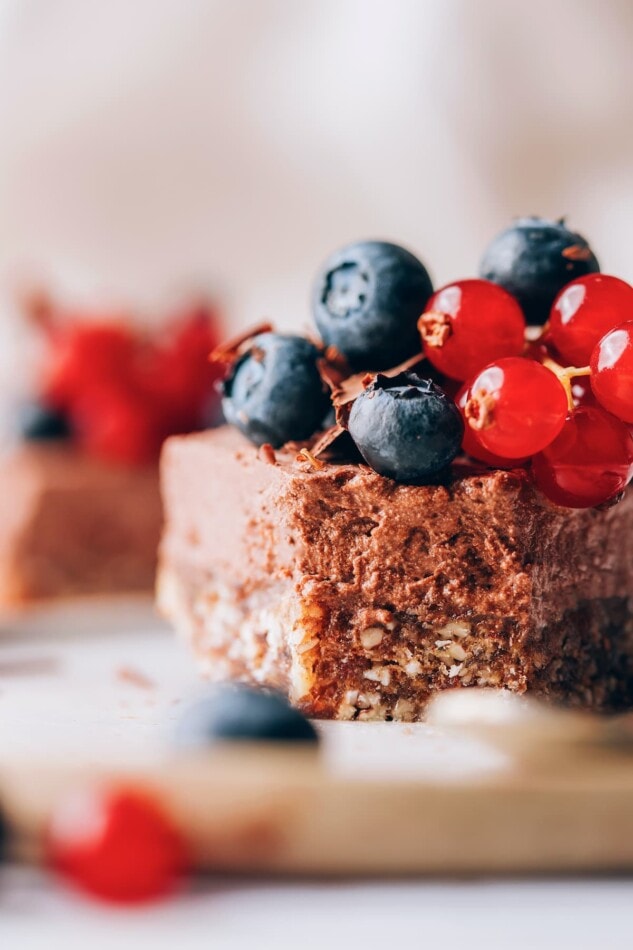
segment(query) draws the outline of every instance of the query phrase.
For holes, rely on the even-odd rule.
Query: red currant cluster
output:
[[[65,417],[80,446],[92,455],[126,464],[141,464],[155,460],[165,438],[172,434],[191,431],[208,423],[214,400],[214,383],[219,370],[209,364],[208,353],[217,343],[217,319],[210,307],[198,305],[179,315],[160,336],[151,338],[133,329],[129,321],[97,322],[75,317],[55,319],[46,325],[49,344],[42,380],[41,395],[44,404]]]
[[[633,287],[618,278],[593,273],[570,282],[555,298],[548,322],[535,339],[527,340],[524,316],[516,300],[504,288],[483,279],[463,280],[447,286],[433,294],[419,322],[425,355],[443,376],[462,385],[454,398],[465,422],[464,451],[475,459],[499,468],[529,465],[534,480],[546,497],[557,504],[577,508],[594,507],[619,495],[633,475]]]

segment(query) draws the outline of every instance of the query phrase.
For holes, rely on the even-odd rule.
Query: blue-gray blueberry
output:
[[[349,418],[348,429],[359,451],[369,466],[380,474],[400,482],[415,484],[431,483],[437,480],[460,451],[463,434],[462,419],[453,401],[431,381],[408,371],[392,378],[379,375],[353,403]]]
[[[328,258],[315,281],[312,301],[313,317],[325,346],[333,346],[343,355],[353,370],[378,370],[392,368],[421,350],[417,322],[432,292],[432,284],[426,268],[412,253],[397,245],[380,241],[364,241],[342,248]]]
[[[598,261],[585,238],[579,234],[569,230],[562,219],[555,221],[539,217],[525,217],[518,220],[494,238],[483,255],[479,270],[480,276],[505,288],[520,303],[528,324],[541,325],[547,321],[554,298],[566,284],[577,278],[600,270]]]
[[[252,340],[247,352],[238,359],[223,386],[222,406],[226,420],[239,429],[257,446],[268,442],[276,449],[289,441],[301,441],[309,438],[319,428],[330,406],[330,400],[317,368],[320,350],[304,337],[267,332],[258,335]]]

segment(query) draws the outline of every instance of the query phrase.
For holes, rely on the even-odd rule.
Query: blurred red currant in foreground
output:
[[[589,508],[603,503],[614,497],[624,489],[633,475],[633,436],[628,426],[600,408],[578,407],[568,418],[562,431],[552,444],[533,459],[532,472],[537,485],[547,498],[559,505],[575,508]]]
[[[468,395],[469,387],[465,383],[455,397],[455,401],[464,422],[464,434],[462,442],[463,452],[472,458],[494,468],[513,468],[525,464],[526,458],[513,459],[503,458],[487,451],[478,441],[475,432],[469,425],[464,413]]]
[[[72,794],[53,814],[48,833],[48,856],[51,865],[81,890],[107,901],[124,904],[140,903],[163,896],[174,890],[187,866],[187,852],[182,838],[158,803],[142,792],[129,789],[108,791],[94,789]]]
[[[623,324],[606,334],[595,347],[591,359],[591,385],[596,398],[602,406],[624,421],[633,423],[633,321]]]
[[[563,427],[568,409],[567,398],[564,388],[554,373],[537,362],[521,358],[506,358],[489,365],[470,383],[464,413],[477,441],[488,451],[507,459],[518,459],[541,451],[554,440]]]
[[[580,278],[567,285],[559,294],[553,304],[550,316],[550,335],[563,361],[576,366],[586,366],[589,362],[592,351],[603,335],[616,326],[633,318],[633,287],[621,279],[598,273],[594,273]]]
[[[525,322],[520,306],[508,292],[487,280],[469,279],[455,282],[437,291],[430,299],[418,323],[426,356],[437,369],[447,376],[462,381],[471,377],[486,364],[503,357],[521,355],[524,344]]]

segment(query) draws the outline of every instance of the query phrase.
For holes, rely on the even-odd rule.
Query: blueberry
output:
[[[423,264],[404,248],[387,242],[367,241],[350,245],[334,253],[323,266],[314,285],[312,305],[315,323],[326,346],[334,346],[355,370],[378,370],[394,367],[419,351],[421,346],[416,324],[432,292],[431,280]]]
[[[408,372],[392,378],[379,375],[353,403],[348,424],[349,431],[364,460],[379,474],[405,483],[423,484],[435,481],[460,451],[463,429],[461,417],[453,401],[431,381]]]
[[[238,428],[256,445],[268,443],[277,448],[289,441],[301,441],[309,438],[320,426],[329,406],[329,397],[317,369],[318,349],[307,339],[297,336],[263,333],[254,338],[247,352],[237,361],[229,377],[223,385],[223,409],[226,420]]]
[[[64,415],[36,400],[30,400],[19,406],[17,423],[20,436],[27,441],[45,441],[68,438],[70,434],[70,429],[68,421]]]
[[[569,230],[563,220],[554,221],[538,217],[520,218],[510,227],[498,235],[488,247],[481,261],[479,272],[480,276],[502,286],[518,300],[529,324],[540,325],[546,322],[554,299],[563,286],[580,276],[599,271],[599,263],[584,237]]]
[[[318,735],[310,722],[278,693],[239,685],[225,684],[212,689],[207,696],[194,703],[186,710],[177,727],[176,740],[179,746],[185,748],[202,748],[219,741],[256,741],[318,743]]]

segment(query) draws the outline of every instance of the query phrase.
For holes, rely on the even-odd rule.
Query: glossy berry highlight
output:
[[[477,440],[487,451],[508,459],[518,459],[541,451],[554,440],[563,427],[567,413],[567,397],[564,388],[553,372],[536,362],[521,358],[507,358],[487,366],[470,384],[464,414]]]
[[[633,475],[633,434],[628,426],[600,408],[582,406],[570,415],[558,437],[541,453],[535,456],[532,463],[532,471],[535,482],[546,497],[558,505],[574,508],[588,508],[602,504],[617,496],[626,486]]]
[[[394,367],[420,351],[420,343],[416,325],[432,291],[431,280],[424,265],[411,253],[398,245],[380,241],[364,241],[347,246],[331,255],[323,266],[315,281],[312,298],[313,317],[324,344],[333,347],[343,355],[352,369],[374,371]]]
[[[594,394],[600,405],[625,422],[633,423],[633,320],[612,330],[603,337],[594,349],[591,359],[591,386]]]
[[[48,831],[47,848],[49,864],[79,889],[102,900],[120,904],[135,904],[162,897],[175,889],[188,863],[187,849],[179,833],[160,805],[147,794],[133,789],[100,790],[91,789],[74,793],[62,802],[53,814]]]
[[[528,461],[524,458],[512,459],[504,458],[486,450],[478,440],[474,429],[470,427],[465,416],[465,409],[468,398],[469,386],[464,384],[455,397],[455,402],[464,422],[464,432],[462,442],[462,451],[476,461],[481,462],[493,468],[512,468],[523,465]]]
[[[470,279],[450,284],[434,293],[418,323],[426,355],[435,368],[448,377],[461,381],[468,379],[489,363],[505,357],[521,355],[524,347],[525,321],[520,307],[514,298],[502,288],[489,281]]]
[[[553,304],[550,317],[550,333],[552,341],[563,360],[572,365],[583,366],[589,363],[593,349],[605,334],[619,324],[633,319],[633,287],[619,278],[601,274],[593,274],[575,281],[564,288]]]
[[[434,482],[459,453],[463,434],[463,426],[459,412],[453,401],[435,384],[412,373],[403,373],[394,377],[378,376],[353,403],[348,424],[349,431],[358,449],[368,465],[380,474],[400,482],[420,484]]]

